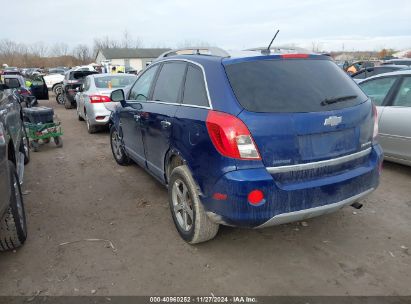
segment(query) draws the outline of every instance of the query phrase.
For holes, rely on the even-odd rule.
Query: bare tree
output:
[[[52,46],[49,53],[50,56],[58,57],[63,56],[67,56],[69,53],[69,47],[67,43],[61,42],[62,43],[57,43]]]
[[[92,60],[92,54],[89,47],[87,45],[83,44],[79,44],[73,51],[73,56],[78,59],[81,63],[82,64],[87,64],[91,62]]]

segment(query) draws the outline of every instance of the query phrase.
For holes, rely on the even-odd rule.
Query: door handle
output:
[[[171,126],[171,122],[170,122],[166,120],[162,120],[161,123],[161,124],[163,128],[167,128]]]
[[[136,114],[132,117],[134,117],[135,121],[139,121],[141,117],[140,115]]]

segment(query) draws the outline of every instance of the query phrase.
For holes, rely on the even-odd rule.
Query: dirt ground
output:
[[[40,152],[32,154],[31,162],[26,167],[24,189],[29,231],[29,236],[25,246],[15,252],[0,253],[0,295],[199,295],[361,295],[411,295],[411,168],[385,162],[381,185],[377,191],[367,198],[363,209],[358,210],[348,207],[336,213],[307,221],[304,225],[297,223],[258,230],[251,230],[222,227],[215,240],[195,246],[187,245],[178,235],[174,227],[167,202],[167,190],[142,169],[135,165],[124,167],[118,166],[111,155],[108,132],[89,135],[84,122],[77,121],[76,110],[66,110],[52,99],[41,104],[53,106],[65,129],[63,149],[58,149],[52,144],[42,147]],[[85,239],[103,239],[113,242],[95,241],[78,241]],[[64,245],[59,245],[65,242],[75,242]]]

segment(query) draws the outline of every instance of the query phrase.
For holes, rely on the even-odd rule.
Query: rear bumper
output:
[[[338,168],[337,173],[313,177],[308,174],[304,177],[304,171],[298,173],[305,178],[291,181],[283,179],[285,173],[270,174],[266,168],[251,169],[232,171],[224,175],[216,182],[214,186],[209,188],[211,192],[203,194],[202,199],[203,204],[211,219],[220,223],[233,226],[258,228],[287,223],[301,220],[333,212],[343,207],[361,199],[379,186],[379,168],[382,161],[382,151],[379,145],[375,145],[361,164],[349,169],[345,168],[346,164],[337,164]],[[257,189],[263,191],[265,199],[261,204],[253,205],[248,202],[248,193]],[[220,200],[215,199],[214,193],[224,194],[219,196]],[[227,197],[223,201],[221,197]]]
[[[329,204],[317,207],[276,215],[269,220],[256,228],[263,228],[297,221],[301,221],[307,219],[322,215],[332,213],[344,207],[364,198],[376,189],[372,188],[361,193],[348,198],[339,202]]]
[[[95,104],[87,104],[87,115],[89,119],[90,124],[95,126],[96,125],[107,125],[109,121],[111,112],[107,110],[103,103],[99,103]]]

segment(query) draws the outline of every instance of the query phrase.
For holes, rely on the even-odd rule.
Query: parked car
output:
[[[411,166],[411,70],[403,70],[394,72],[382,74],[366,79],[358,84],[361,88],[372,100],[376,104],[377,108],[379,123],[379,141],[384,151],[384,155],[385,159],[395,162]]]
[[[116,103],[112,102],[110,98],[110,94],[114,89],[123,88],[135,82],[136,76],[124,74],[94,74],[86,77],[77,94],[75,97],[77,108],[78,119],[81,121],[86,120],[87,129],[89,133],[95,133],[99,127],[108,125],[110,114],[110,110],[114,110]]]
[[[296,53],[262,55],[258,50],[231,55],[215,55],[211,52],[206,55],[165,55],[151,64],[138,78],[126,96],[122,89],[111,92],[111,99],[120,103],[111,116],[110,138],[113,155],[118,164],[125,165],[132,160],[144,168],[168,188],[170,209],[176,227],[181,237],[189,243],[202,242],[214,238],[220,224],[234,226],[259,228],[302,220],[335,211],[346,205],[360,206],[357,202],[377,188],[382,160],[382,149],[375,140],[378,130],[376,110],[371,101],[351,79],[328,56]]]
[[[400,59],[393,59],[387,60],[382,63],[382,65],[404,65],[411,66],[411,58],[404,58]]]
[[[409,66],[403,65],[381,65],[383,66],[374,67],[370,67],[360,70],[360,71],[353,74],[350,76],[357,82],[358,82],[362,80],[379,74],[386,73],[399,70],[408,69],[409,69]]]
[[[79,70],[69,70],[65,75],[62,85],[62,94],[57,94],[56,98],[58,103],[63,103],[66,109],[72,109],[75,105],[75,95],[77,94],[77,90],[82,84],[86,76],[98,73],[95,71],[84,70],[77,71]]]
[[[31,78],[24,79],[22,75],[3,75],[4,83],[8,88],[17,90],[15,92],[21,96],[21,101],[30,102],[31,104],[35,104],[37,100],[48,100],[49,96],[48,95],[48,90],[44,80],[42,76],[38,75]],[[31,101],[31,97],[35,97],[36,101]]]
[[[57,94],[61,92],[61,85],[64,79],[64,75],[57,73],[55,74],[50,74],[43,76],[43,80],[44,79],[48,89],[53,91],[56,95]]]
[[[16,67],[6,67],[2,70],[0,70],[0,76],[5,75],[21,75],[21,74],[18,68]]]
[[[0,84],[0,251],[13,250],[21,246],[25,241],[27,237],[27,229],[23,198],[20,185],[23,180],[24,166],[29,160],[29,143],[22,121],[21,108],[17,96],[9,89],[4,84]]]

